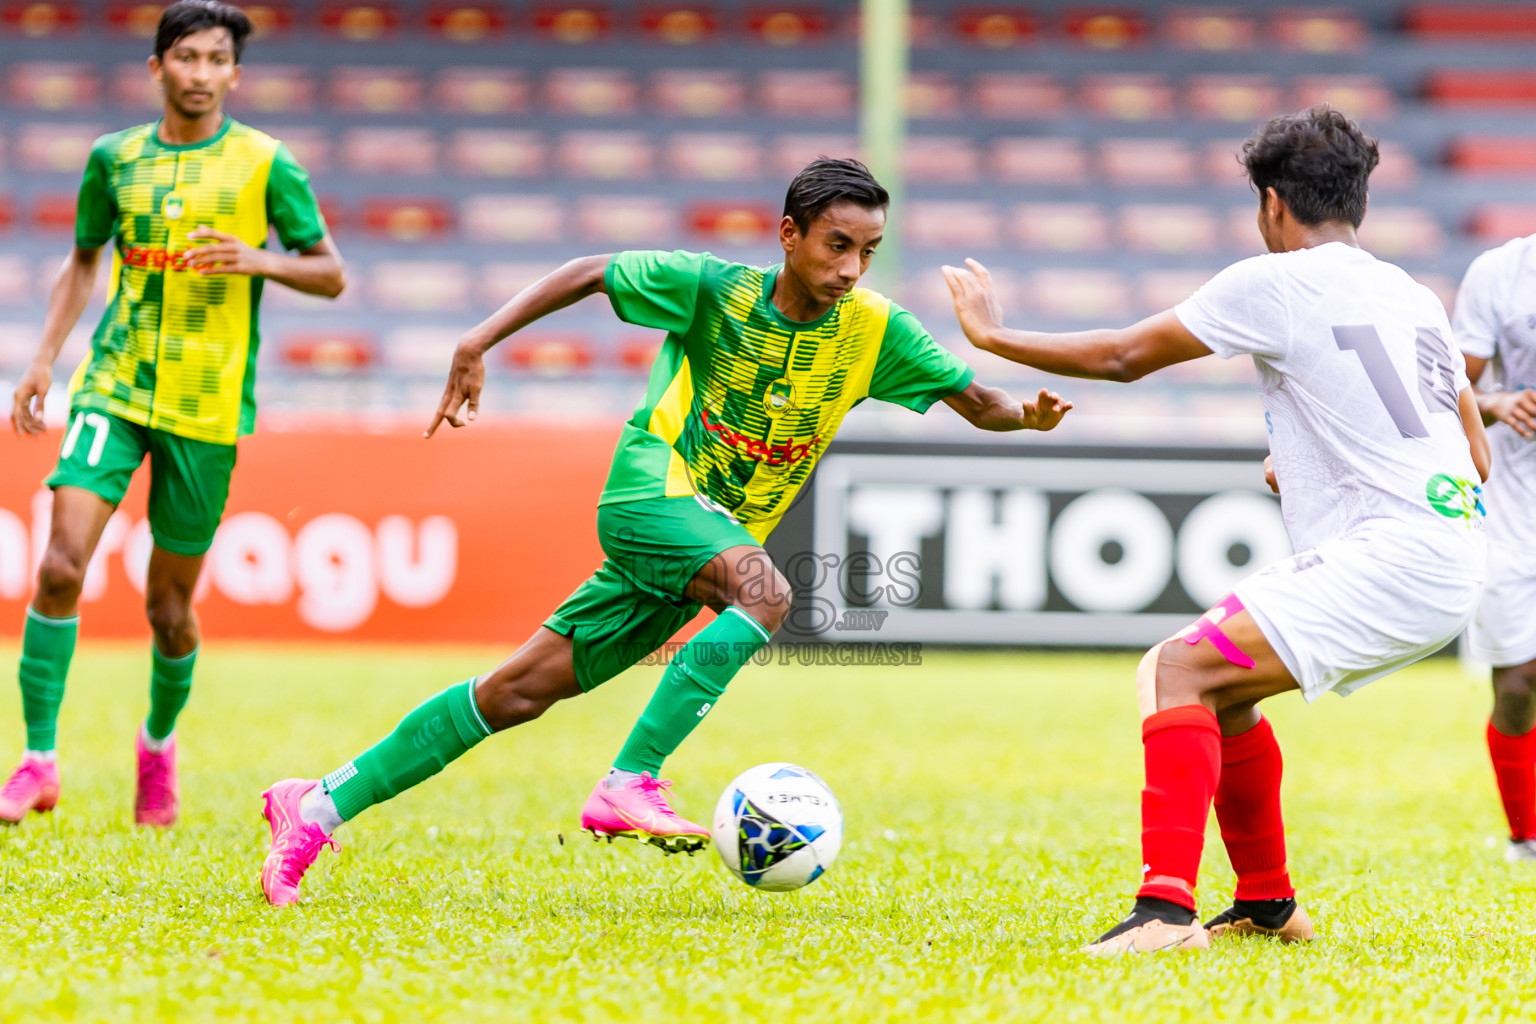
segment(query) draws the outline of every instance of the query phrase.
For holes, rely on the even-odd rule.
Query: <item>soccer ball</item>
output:
[[[768,891],[788,891],[802,888],[820,877],[836,858],[842,843],[843,821],[839,803],[825,783],[815,774],[795,764],[776,762],[756,766],[742,773],[726,787],[717,804],[713,820],[712,835],[717,852],[729,870],[753,888]]]

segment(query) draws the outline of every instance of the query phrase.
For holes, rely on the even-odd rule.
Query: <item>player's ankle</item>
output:
[[[1196,917],[1195,911],[1176,902],[1152,896],[1138,896],[1133,910],[1133,916],[1142,915],[1176,925],[1188,925],[1193,923]]]
[[[1279,929],[1285,925],[1297,908],[1297,901],[1292,897],[1253,899],[1233,899],[1233,915],[1239,919],[1247,918],[1259,927],[1269,929]]]
[[[612,766],[603,780],[604,789],[612,790],[621,788],[633,780],[639,778],[639,773],[622,769]]]
[[[318,825],[326,835],[330,835],[345,822],[340,815],[332,798],[322,785],[316,784],[300,800],[300,816],[305,821]]]

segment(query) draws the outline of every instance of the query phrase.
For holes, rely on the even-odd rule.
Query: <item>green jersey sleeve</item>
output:
[[[870,397],[890,402],[923,414],[935,402],[968,387],[974,376],[974,370],[952,353],[938,344],[913,315],[893,303],[876,365],[870,382]]]
[[[682,251],[627,251],[614,254],[605,270],[604,285],[615,313],[624,322],[680,334],[685,334],[693,323],[706,255]]]
[[[110,180],[112,157],[110,149],[100,141],[91,150],[84,173],[78,197],[75,231],[77,245],[83,248],[95,248],[104,245],[115,236],[118,220],[118,211]]]
[[[276,229],[281,244],[287,250],[303,250],[312,247],[324,237],[327,229],[317,201],[310,186],[308,173],[296,160],[285,144],[279,144],[274,156],[268,179],[266,198],[268,218]]]

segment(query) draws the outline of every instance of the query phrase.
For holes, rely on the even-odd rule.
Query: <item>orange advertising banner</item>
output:
[[[425,439],[414,429],[387,432],[269,431],[241,440],[227,511],[204,567],[196,605],[209,638],[295,639],[333,637],[410,642],[487,642],[516,647],[603,559],[595,532],[596,505],[617,435],[615,428],[475,426]],[[0,636],[18,637],[47,535],[52,495],[41,483],[56,461],[61,432],[39,439],[17,439],[8,429],[0,440]],[[108,527],[88,573],[81,604],[83,637],[147,637],[143,607],[144,579],[152,542],[145,512],[148,468],[146,463]]]

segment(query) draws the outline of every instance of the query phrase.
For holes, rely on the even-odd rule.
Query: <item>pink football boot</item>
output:
[[[264,816],[271,827],[271,848],[263,864],[261,875],[262,888],[269,903],[275,906],[291,906],[299,900],[299,883],[325,846],[340,850],[340,845],[317,824],[304,821],[300,812],[300,803],[303,796],[320,783],[316,780],[290,779],[273,784],[263,795],[265,801]]]
[[[176,742],[173,734],[160,751],[153,751],[146,746],[142,729],[136,737],[137,765],[137,782],[134,811],[136,824],[164,828],[173,825],[177,819],[179,804],[179,792],[176,763]]]
[[[60,787],[57,763],[25,757],[0,790],[0,824],[17,825],[32,811],[43,813],[51,811],[57,803]]]
[[[680,817],[670,806],[663,791],[672,786],[671,780],[659,780],[644,772],[617,788],[607,788],[605,781],[600,781],[587,800],[581,813],[581,828],[593,834],[594,839],[624,837],[640,840],[670,853],[687,852],[691,854],[705,845],[710,839],[709,829]]]

